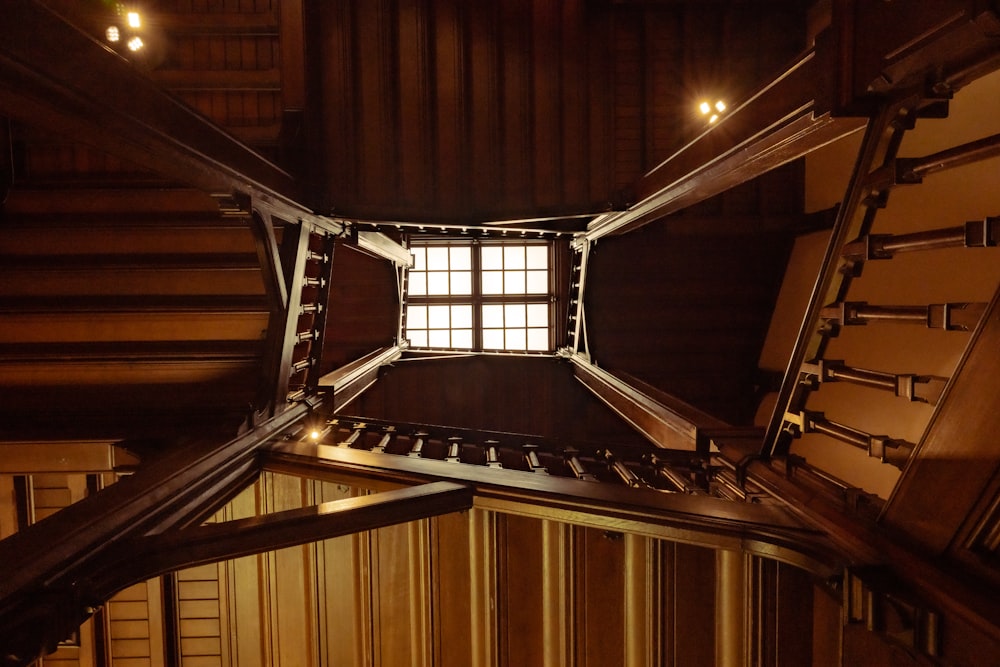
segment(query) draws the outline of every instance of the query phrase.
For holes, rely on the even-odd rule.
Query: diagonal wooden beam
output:
[[[810,50],[783,73],[644,176],[636,185],[636,201],[627,210],[602,216],[589,225],[585,236],[590,242],[608,235],[621,234],[704,200],[804,155],[812,150],[858,130],[865,125],[865,118],[834,118],[820,101],[832,53],[827,50]]]
[[[122,546],[119,562],[105,569],[104,579],[95,585],[102,599],[133,583],[175,570],[304,544],[469,509],[473,506],[473,490],[470,486],[449,482],[432,482],[415,486],[323,503],[319,505],[227,522],[209,524],[139,539]]]
[[[332,390],[334,395],[332,411],[335,411],[357,397],[377,380],[379,370],[382,366],[390,363],[400,358],[402,352],[409,346],[405,341],[402,345],[380,348],[342,367],[323,376],[319,380],[319,386]]]
[[[663,394],[648,387],[643,387],[635,380],[626,380],[592,363],[587,355],[565,350],[559,353],[572,363],[575,377],[600,400],[651,442],[662,448],[690,451],[708,452],[711,438],[721,434],[747,433],[747,429],[736,428],[680,400]]]

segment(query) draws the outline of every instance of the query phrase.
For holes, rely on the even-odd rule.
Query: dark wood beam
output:
[[[575,377],[600,400],[651,442],[662,448],[708,453],[711,438],[723,434],[746,433],[748,429],[736,428],[680,400],[647,386],[633,378],[625,379],[593,364],[588,357],[580,353],[566,353],[562,355],[572,363]]]
[[[820,99],[832,64],[832,52],[819,47],[806,53],[786,71],[726,114],[719,121],[643,177],[635,187],[636,201],[624,211],[603,215],[589,225],[586,235],[592,241],[607,235],[624,233],[699,202],[802,156],[818,147],[858,130],[866,124],[863,118],[835,118]]]
[[[469,486],[448,482],[433,482],[359,497],[328,502],[318,505],[226,522],[209,524],[139,539],[119,548],[119,562],[106,568],[101,581],[96,586],[99,596],[104,598],[136,582],[179,569],[271,551],[469,509],[473,506],[473,491]]]
[[[830,562],[826,559],[824,541],[820,534],[805,530],[783,510],[769,505],[740,503],[703,495],[674,494],[530,472],[394,455],[342,447],[318,445],[305,442],[276,442],[268,448],[263,464],[266,470],[374,488],[387,488],[438,481],[453,481],[475,488],[475,507],[619,531],[632,532],[719,548],[740,549],[769,554],[817,572],[830,573]]]
[[[408,345],[404,344],[377,349],[369,354],[323,376],[318,381],[319,387],[333,390],[333,408],[335,412],[358,396],[373,384],[378,378],[379,369],[384,365],[391,363],[400,357]]]

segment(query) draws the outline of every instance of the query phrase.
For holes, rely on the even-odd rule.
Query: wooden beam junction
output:
[[[333,391],[333,411],[337,410],[351,401],[372,385],[377,379],[380,368],[400,358],[404,350],[408,347],[408,343],[404,341],[401,345],[380,348],[344,366],[321,377],[318,382],[319,388],[325,388]]]

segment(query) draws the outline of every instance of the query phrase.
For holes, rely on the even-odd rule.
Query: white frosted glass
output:
[[[485,329],[483,332],[483,343],[484,349],[491,350],[504,349],[504,333],[502,329]]]
[[[407,306],[407,319],[406,323],[408,329],[422,329],[427,328],[427,306],[418,305],[416,306]]]
[[[451,327],[454,329],[460,329],[467,328],[471,329],[472,325],[472,305],[453,305],[451,308]]]
[[[431,247],[427,249],[427,268],[431,270],[447,270],[449,267],[448,261],[449,255],[447,247]]]
[[[510,350],[527,350],[526,337],[526,333],[525,329],[505,329],[506,337],[505,343],[506,341],[505,349]]]
[[[525,271],[504,271],[504,288],[503,293],[508,295],[525,293]]]
[[[426,273],[420,272],[409,272],[408,293],[415,296],[421,296],[426,295]]]
[[[440,348],[445,348],[450,347],[450,330],[430,330],[428,334],[429,347]]]
[[[472,292],[472,275],[470,271],[451,272],[451,278],[450,293],[453,295],[470,295]]]
[[[503,294],[503,273],[500,271],[484,271],[482,274],[482,294]]]
[[[452,342],[451,347],[461,349],[471,349],[473,338],[471,329],[457,329],[452,331]]]
[[[548,306],[545,304],[527,304],[527,325],[530,327],[548,327]]]
[[[527,349],[531,351],[543,351],[547,350],[549,346],[548,338],[548,329],[532,328],[534,329],[528,329],[527,340]]]
[[[449,274],[446,272],[431,272],[427,274],[428,278],[427,295],[447,295],[449,287]]]
[[[428,347],[427,336],[427,330],[418,330],[416,331],[408,331],[407,333],[411,346],[416,347]]]
[[[539,294],[548,292],[548,276],[547,271],[527,271],[527,276],[526,293]]]
[[[503,313],[503,305],[499,304],[488,304],[482,306],[482,325],[484,329],[489,328],[502,328],[504,324]]]
[[[471,247],[450,247],[450,268],[453,270],[471,270]]]
[[[483,246],[481,249],[481,268],[484,270],[499,270],[503,268],[503,248],[499,246]]]
[[[548,246],[527,246],[526,251],[526,268],[531,269],[536,269],[547,270],[548,266]]]
[[[526,326],[525,304],[504,304],[505,322],[505,327],[522,327]]]
[[[504,269],[525,269],[525,246],[504,246]]]
[[[421,247],[419,248],[413,248],[410,250],[414,258],[414,265],[413,270],[421,271],[426,270],[426,249]]]
[[[450,325],[450,319],[449,315],[450,307],[446,305],[432,305],[428,307],[428,328],[435,329],[447,329]]]

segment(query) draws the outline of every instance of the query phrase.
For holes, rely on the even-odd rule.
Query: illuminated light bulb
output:
[[[709,113],[711,109],[710,104],[706,101],[702,101],[699,106],[699,109],[703,115]]]
[[[129,11],[127,14],[127,22],[130,28],[141,28],[141,19],[139,13],[134,11]]]
[[[727,108],[724,102],[720,100],[714,104],[716,110],[721,113],[722,112]]]
[[[136,52],[143,48],[144,44],[141,38],[137,37],[132,37],[127,43],[128,48],[132,51]]]
[[[310,433],[310,438],[313,440],[317,440],[319,439],[321,434],[318,430],[312,430]]]
[[[120,32],[118,26],[109,26],[106,30],[106,37],[107,41],[114,43],[119,42],[120,38]]]
[[[712,124],[716,122],[719,118],[718,114],[712,114],[712,115],[709,119],[709,123]]]

